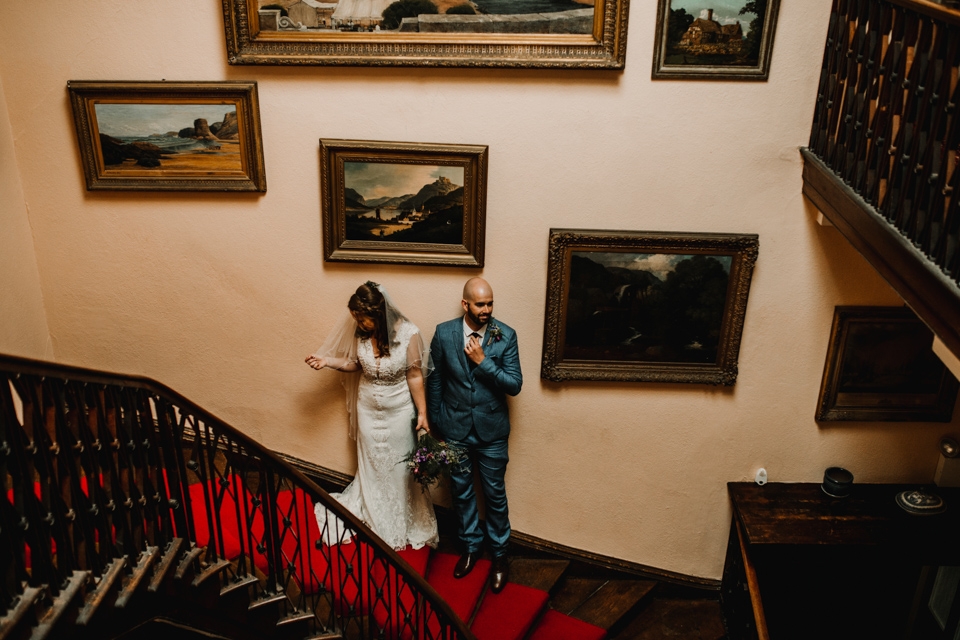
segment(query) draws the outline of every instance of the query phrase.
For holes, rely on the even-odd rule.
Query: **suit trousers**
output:
[[[505,485],[505,471],[509,459],[508,454],[507,437],[484,443],[472,427],[464,440],[447,439],[448,444],[467,452],[466,457],[451,471],[451,487],[454,504],[458,517],[458,535],[467,552],[478,552],[483,544],[485,534],[489,549],[493,557],[505,556],[511,530],[508,515],[508,509]],[[473,470],[474,464],[478,467],[485,503],[485,532],[481,531],[476,493],[474,487]]]

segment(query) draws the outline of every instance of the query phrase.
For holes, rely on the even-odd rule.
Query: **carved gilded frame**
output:
[[[629,0],[595,0],[592,34],[547,33],[409,33],[387,32],[312,32],[293,30],[263,30],[260,25],[257,0],[222,0],[228,61],[235,65],[262,64],[285,65],[448,67],[619,69],[624,68]]]
[[[337,262],[386,263],[470,267],[483,267],[484,259],[488,146],[478,145],[418,143],[320,139],[321,218],[325,261]],[[395,242],[388,239],[349,239],[347,229],[348,207],[346,201],[345,165],[349,163],[375,163],[463,169],[462,233],[459,241],[448,243],[414,242]]]
[[[147,81],[137,82],[115,81],[84,81],[70,80],[67,84],[72,107],[87,190],[180,191],[245,191],[266,192],[266,184],[256,81],[185,82]],[[98,117],[97,106],[106,104],[137,108],[213,106],[236,110],[237,139],[212,142],[209,154],[237,156],[228,162],[213,162],[213,158],[203,158],[198,154],[196,162],[178,162],[176,167],[166,166],[175,156],[165,154],[151,166],[129,161],[113,165],[106,163],[103,143],[111,141],[101,137],[101,122]],[[229,154],[225,153],[215,145],[230,149]],[[146,135],[162,133],[153,131],[142,131]],[[186,128],[193,121],[183,121]]]
[[[551,229],[549,241],[548,275],[541,378],[557,382],[576,380],[660,382],[677,382],[733,386],[738,374],[738,356],[751,278],[759,247],[758,236],[753,234],[682,233],[567,229]],[[649,264],[674,265],[664,268],[663,274],[674,273],[679,262],[699,256],[717,258],[708,266],[727,270],[726,289],[718,331],[711,339],[716,342],[715,356],[711,357],[714,348],[710,345],[706,361],[696,362],[677,358],[647,357],[648,353],[669,355],[669,351],[655,334],[635,343],[629,342],[642,334],[633,326],[627,326],[633,317],[653,317],[652,312],[666,310],[666,283],[673,275],[654,276],[652,272],[638,269],[623,277],[644,284],[620,285],[611,278],[629,269],[598,266],[604,261],[621,257],[628,262],[642,256],[656,258]],[[614,337],[624,327],[637,335],[627,341],[607,341],[601,345],[582,347],[567,339],[567,326],[587,327],[583,318],[590,318],[591,326],[602,326],[606,336]],[[577,321],[571,317],[571,275],[574,252],[579,258],[588,257],[602,259],[595,266],[579,267],[577,285],[581,291],[588,281],[591,294],[575,299]],[[590,270],[593,274],[589,281],[582,279]],[[591,329],[594,338],[602,334]]]

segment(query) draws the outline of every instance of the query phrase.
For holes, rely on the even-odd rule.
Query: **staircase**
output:
[[[448,548],[393,551],[301,471],[157,382],[0,355],[0,474],[6,490],[0,494],[0,612],[0,639],[80,638],[146,640],[153,638],[229,638],[233,640],[434,639],[547,640],[652,637],[636,633],[634,613],[651,602],[656,581],[602,577],[566,560],[539,556],[512,558],[511,580],[499,595],[487,589],[488,560],[481,560],[470,575],[458,581],[451,576],[458,555]],[[326,520],[319,524],[312,508],[317,502],[327,508]]]

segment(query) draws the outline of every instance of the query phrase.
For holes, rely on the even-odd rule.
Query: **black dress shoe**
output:
[[[455,578],[459,579],[464,577],[471,572],[475,566],[480,554],[477,552],[466,552],[461,555],[455,566],[453,574]]]
[[[490,577],[490,586],[494,594],[500,593],[508,581],[509,571],[509,564],[506,556],[500,556],[493,559]]]

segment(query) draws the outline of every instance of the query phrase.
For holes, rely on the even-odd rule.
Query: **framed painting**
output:
[[[321,198],[324,256],[327,261],[368,262],[483,267],[487,168],[487,147],[475,145],[433,144],[320,139]]]
[[[652,77],[658,79],[767,80],[780,0],[659,0]]]
[[[121,82],[69,81],[67,85],[71,100],[87,190],[194,191],[266,191],[266,186],[256,82]]]
[[[372,66],[622,69],[624,65],[629,0],[332,0],[325,2],[310,0],[222,0],[229,64],[331,65]]]
[[[681,233],[555,229],[550,231],[544,341],[541,377],[550,381],[586,380],[696,383],[733,386],[738,374],[737,361],[751,278],[758,251],[758,235],[748,234]]]
[[[892,421],[951,422],[960,383],[932,351],[933,334],[908,307],[872,307],[838,306],[835,311],[816,415],[817,421]]]

